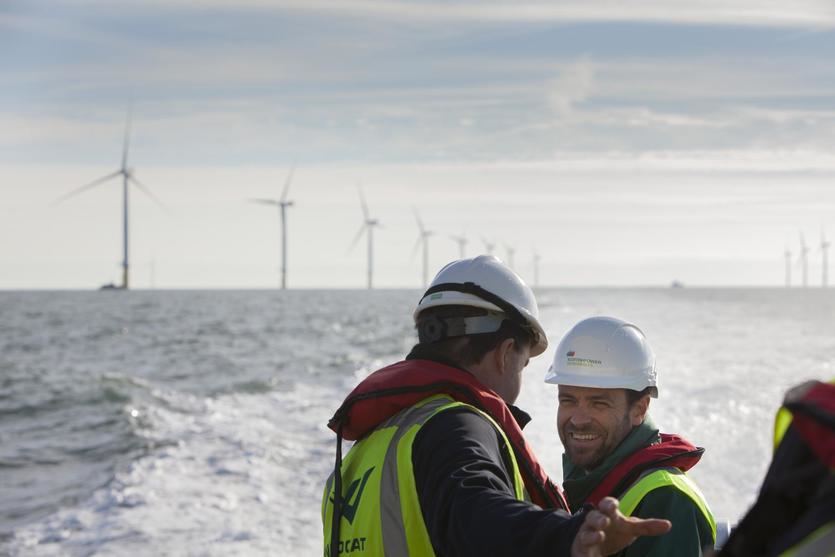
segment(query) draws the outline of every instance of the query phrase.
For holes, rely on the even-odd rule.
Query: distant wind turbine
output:
[[[791,280],[792,258],[792,253],[787,247],[784,253],[785,263],[785,284],[786,288],[791,288]]]
[[[534,287],[537,288],[539,287],[539,268],[541,257],[538,252],[534,248],[533,255],[534,282]]]
[[[514,262],[515,252],[515,248],[511,246],[507,245],[505,247],[507,252],[508,258],[508,262],[507,260],[508,266],[512,269],[516,268],[515,267]]]
[[[459,250],[459,259],[465,259],[465,249],[468,242],[467,238],[463,234],[459,236],[450,236],[450,238],[458,244]]]
[[[496,243],[490,241],[483,237],[482,236],[482,241],[485,246],[486,254],[488,255],[492,255],[495,249],[496,245]]]
[[[371,218],[368,209],[361,187],[358,185],[358,189],[363,215],[363,222],[359,230],[351,244],[351,250],[357,244],[363,233],[367,233],[367,288],[372,290],[373,286],[373,229],[380,224],[378,219]]]
[[[413,208],[419,230],[419,234],[413,250],[413,256],[422,243],[423,253],[423,270],[422,274],[423,280],[423,287],[425,288],[428,283],[428,238],[435,233],[426,229],[421,219],[417,209]]]
[[[286,209],[294,205],[295,202],[287,199],[295,169],[295,165],[292,165],[288,175],[281,195],[279,199],[268,199],[262,198],[250,200],[255,203],[264,204],[279,207],[281,233],[281,289],[286,289],[287,285],[287,240],[286,217]]]
[[[805,242],[805,238],[802,232],[799,233],[800,239],[800,250],[799,257],[798,261],[801,266],[802,285],[805,289],[808,285],[808,256],[809,248]]]
[[[131,183],[164,209],[162,204],[133,174],[134,170],[128,167],[128,159],[131,116],[129,111],[126,121],[121,166],[118,170],[85,185],[73,190],[56,200],[53,204],[58,204],[83,192],[106,182],[113,178],[122,176],[122,189],[123,197],[122,204],[123,226],[123,238],[122,285],[116,288],[127,290],[129,285],[129,183]]]
[[[824,231],[822,227],[821,234],[821,239],[820,250],[822,254],[822,287],[827,289],[828,285],[828,250],[832,244],[826,239]]]

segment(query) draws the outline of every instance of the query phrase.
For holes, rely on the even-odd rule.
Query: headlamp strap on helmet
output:
[[[470,335],[498,332],[505,317],[503,313],[491,311],[487,315],[467,317],[441,317],[434,315],[419,318],[417,325],[419,341],[421,344],[437,342],[449,338]]]
[[[480,298],[493,304],[505,312],[509,319],[527,328],[530,328],[530,323],[521,313],[517,308],[499,296],[487,290],[472,282],[467,282],[463,283],[445,283],[437,284],[429,288],[424,294],[421,299],[438,292],[451,291],[455,291],[472,295]]]

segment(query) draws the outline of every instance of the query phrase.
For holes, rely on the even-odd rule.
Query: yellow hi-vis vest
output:
[[[342,464],[342,478],[343,494],[339,538],[339,554],[363,556],[435,556],[423,517],[416,488],[412,460],[412,445],[419,430],[430,418],[440,412],[454,408],[465,407],[487,419],[500,434],[506,447],[511,446],[504,432],[490,416],[470,405],[458,402],[445,395],[436,395],[427,398],[393,416],[351,447]],[[331,533],[333,506],[333,473],[326,483],[322,504],[325,557],[330,555]],[[512,469],[514,496],[521,501],[525,496],[524,485],[513,451],[509,449],[508,454]]]
[[[643,498],[652,491],[661,487],[672,486],[690,498],[704,516],[710,527],[714,544],[717,536],[717,528],[715,519],[702,493],[693,481],[683,472],[677,468],[660,468],[645,474],[629,487],[620,499],[620,511],[627,516],[631,516]]]

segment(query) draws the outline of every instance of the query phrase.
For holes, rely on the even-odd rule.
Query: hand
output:
[[[618,500],[608,497],[599,502],[598,509],[588,513],[572,545],[571,557],[599,557],[616,553],[629,545],[639,536],[650,535],[655,536],[663,534],[669,531],[672,525],[668,520],[653,519],[642,519],[624,516],[618,509]]]

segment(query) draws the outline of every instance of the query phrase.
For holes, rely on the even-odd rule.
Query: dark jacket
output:
[[[538,497],[549,497],[536,478],[543,473],[523,439],[515,415],[525,423],[529,418],[522,412],[508,407],[491,391],[487,391],[467,371],[434,362],[414,360],[395,364],[372,374],[346,400],[331,422],[331,427],[348,434],[346,439],[374,427],[390,416],[433,394],[444,393],[459,401],[478,407],[502,426],[512,446],[508,448],[492,423],[481,415],[465,408],[440,412],[423,425],[412,445],[415,480],[424,520],[435,552],[440,556],[496,555],[521,556],[569,555],[572,542],[584,519],[583,515],[572,516],[562,510],[545,510],[541,507],[515,498],[509,458],[510,451],[514,452],[529,491],[539,492]],[[431,377],[443,378],[441,383],[433,382]]]
[[[570,505],[575,507],[588,502],[595,503],[605,496],[619,497],[645,472],[658,468],[673,467],[686,471],[698,462],[704,450],[676,436],[661,435],[648,416],[643,424],[635,428],[599,466],[589,472],[576,467],[564,454],[564,489]],[[714,541],[711,526],[704,515],[690,497],[673,487],[662,487],[647,493],[631,515],[642,518],[663,518],[672,521],[672,531],[660,537],[642,537],[618,555],[625,557],[649,556],[653,557],[672,556],[680,557],[699,556],[703,547],[712,546]]]
[[[835,413],[835,384],[817,383],[809,390],[788,394],[784,405],[794,416],[793,421],[777,447],[756,501],[734,530],[720,553],[720,557],[777,556],[791,550],[798,550],[801,555],[830,556],[835,552],[835,538],[832,534],[835,527]],[[822,532],[828,532],[828,537],[815,540]]]

